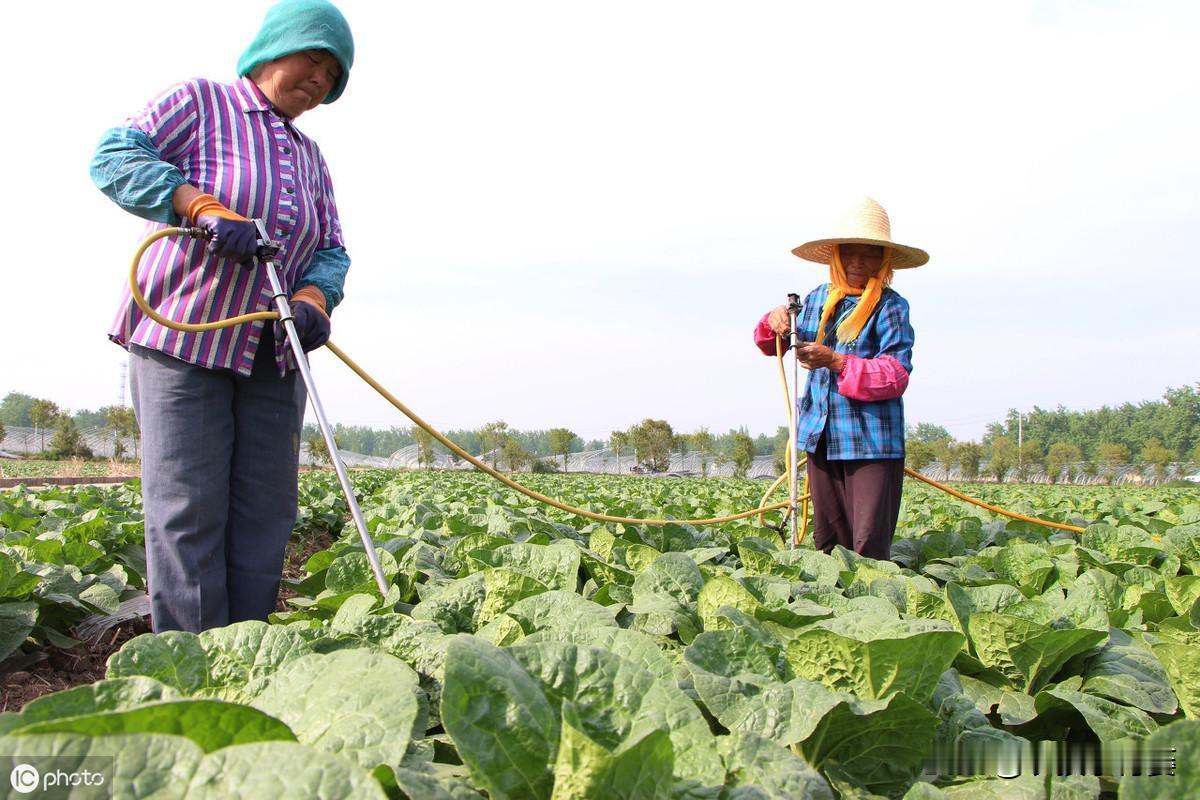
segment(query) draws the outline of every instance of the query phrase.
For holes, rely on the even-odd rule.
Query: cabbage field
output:
[[[41,696],[0,715],[0,756],[50,757],[72,766],[92,757],[111,757],[115,797],[508,799],[779,798],[1200,798],[1200,490],[974,486],[971,493],[1021,513],[1087,527],[1081,535],[999,518],[909,481],[891,562],[785,547],[777,530],[739,521],[711,528],[604,525],[548,509],[476,474],[359,472],[354,479],[391,588],[386,600],[377,595],[366,558],[329,473],[303,475],[299,544],[328,527],[337,535],[306,558],[287,605],[267,623],[248,622],[206,632],[137,635],[110,656],[103,680]],[[0,493],[0,656],[9,671],[47,648],[71,648],[80,621],[145,591],[137,483],[120,487]],[[765,485],[755,481],[540,475],[523,478],[532,488],[583,507],[616,515],[691,518],[726,515],[757,505]],[[1175,775],[1057,774],[1013,758],[1045,750],[1047,741],[1117,753],[1118,743],[1176,755]]]

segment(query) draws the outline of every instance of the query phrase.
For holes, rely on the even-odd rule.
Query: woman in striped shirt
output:
[[[345,88],[354,54],[351,32],[342,14],[326,0],[283,0],[268,11],[261,29],[237,63],[239,80],[229,85],[199,78],[176,84],[101,139],[90,168],[95,185],[122,208],[149,221],[146,233],[184,223],[207,230],[210,241],[169,237],[152,244],[139,266],[139,280],[149,304],[161,315],[180,322],[209,322],[272,308],[266,276],[253,262],[257,242],[253,219],[263,219],[274,241],[281,242],[280,279],[291,296],[298,334],[306,351],[325,344],[330,332],[329,315],[341,299],[349,258],[345,251],[330,176],[318,146],[294,124],[303,113],[336,100]],[[280,331],[260,321],[203,333],[185,333],[160,326],[141,312],[126,287],[109,338],[129,350],[132,398],[143,438],[142,476],[149,589],[154,630],[202,630],[248,619],[264,620],[275,607],[285,548],[296,518],[299,445],[306,397]]]
[[[797,410],[797,447],[807,452],[807,471],[814,510],[814,547],[828,553],[837,545],[875,559],[888,560],[900,506],[905,452],[905,428],[902,397],[910,379],[914,338],[907,301],[890,287],[894,270],[920,266],[929,259],[925,251],[892,242],[887,212],[875,201],[867,197],[847,213],[833,237],[814,240],[793,249],[795,256],[829,266],[829,280],[810,292],[796,321],[799,360],[810,372]],[[755,342],[765,354],[776,355],[775,336],[791,335],[787,306],[780,306],[762,317],[754,333]]]

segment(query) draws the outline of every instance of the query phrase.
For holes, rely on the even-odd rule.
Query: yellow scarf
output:
[[[830,286],[819,324],[817,342],[824,344],[826,324],[840,301],[849,295],[862,296],[854,310],[836,329],[837,341],[844,344],[855,341],[877,306],[884,288],[890,285],[893,275],[891,264],[891,248],[885,247],[882,266],[878,274],[869,280],[864,290],[850,286],[840,258],[839,247],[834,244],[830,264]]]

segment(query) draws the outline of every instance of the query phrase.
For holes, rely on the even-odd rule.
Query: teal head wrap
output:
[[[339,10],[327,0],[282,0],[269,9],[259,32],[237,62],[238,76],[247,76],[259,66],[290,54],[308,50],[327,50],[336,58],[342,69],[340,78],[324,100],[326,104],[334,102],[344,90],[354,58],[354,45],[349,25]]]

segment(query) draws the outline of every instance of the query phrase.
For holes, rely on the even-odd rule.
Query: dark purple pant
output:
[[[809,488],[813,503],[814,547],[828,554],[836,544],[873,559],[888,560],[900,507],[903,479],[904,459],[830,460],[826,458],[825,440],[822,436],[815,453],[808,453]]]

